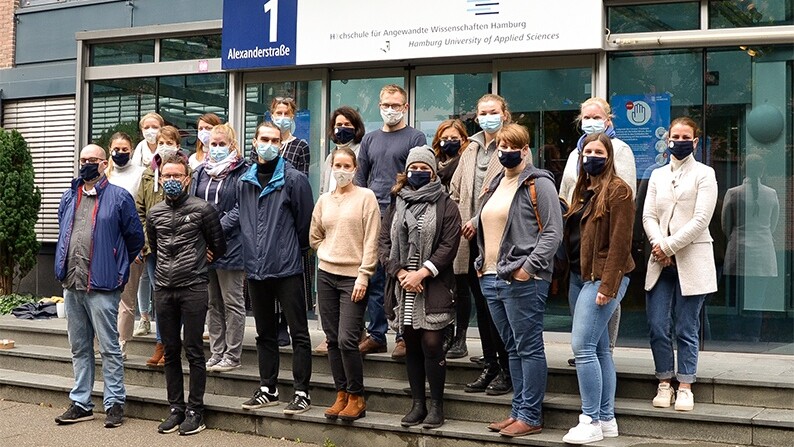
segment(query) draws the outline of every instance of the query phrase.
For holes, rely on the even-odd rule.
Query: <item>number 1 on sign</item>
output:
[[[264,10],[265,14],[270,13],[269,28],[269,41],[272,43],[278,41],[277,35],[278,27],[277,29],[278,17],[278,0],[268,0],[264,5]]]

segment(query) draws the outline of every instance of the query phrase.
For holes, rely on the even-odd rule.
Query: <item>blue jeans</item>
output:
[[[156,261],[153,255],[146,256],[145,265],[146,268],[139,282],[138,295],[138,299],[139,311],[142,313],[151,313],[151,307],[155,274]],[[155,328],[156,340],[159,343],[163,342],[162,341],[160,330],[160,325],[156,324]]]
[[[575,356],[577,375],[582,403],[582,413],[596,420],[608,421],[614,418],[614,402],[616,386],[616,373],[610,347],[608,324],[615,310],[625,295],[630,279],[624,276],[619,287],[616,297],[603,306],[595,303],[601,281],[588,281],[583,283],[575,304],[572,332],[572,348]]]
[[[569,292],[568,297],[571,316],[573,317],[575,310],[577,299],[584,283],[581,274],[571,271],[569,275]],[[618,303],[610,320],[608,328],[609,332],[609,345],[611,352],[616,345],[619,330],[619,326],[621,314],[621,305]]]
[[[509,359],[509,366],[514,392],[512,403],[511,417],[534,426],[542,425],[542,404],[545,392],[547,379],[547,365],[544,348],[543,335],[543,322],[549,283],[543,280],[515,281],[505,281],[494,275],[485,275],[480,280],[482,291],[487,300],[494,323],[504,343]]]
[[[95,377],[94,336],[98,339],[101,356],[104,385],[103,404],[106,410],[116,403],[123,405],[126,399],[126,393],[124,385],[124,371],[117,327],[118,310],[120,299],[120,290],[111,292],[97,291],[88,292],[71,289],[64,289],[65,310],[67,314],[67,331],[71,349],[75,383],[69,395],[71,401],[85,410],[92,410],[94,406],[91,397]]]
[[[696,382],[696,376],[699,348],[700,312],[706,295],[683,296],[679,283],[677,270],[673,265],[663,269],[660,277],[654,287],[646,293],[646,313],[650,331],[650,344],[654,360],[656,377],[661,380],[668,380],[675,376],[679,383],[690,384]],[[674,326],[678,356],[678,372],[675,374],[672,333]]]
[[[372,339],[382,344],[386,344],[386,333],[388,329],[388,324],[385,313],[384,306],[384,300],[385,284],[386,280],[385,271],[382,265],[379,262],[375,273],[370,277],[368,287],[366,292],[367,306],[367,315],[369,319],[367,326],[367,331]]]

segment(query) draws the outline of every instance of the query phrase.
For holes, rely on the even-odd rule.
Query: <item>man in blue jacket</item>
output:
[[[102,147],[92,144],[82,149],[79,161],[80,165],[79,176],[63,195],[58,209],[59,233],[55,257],[55,276],[63,284],[69,342],[71,346],[75,383],[69,396],[72,403],[67,411],[54,420],[59,424],[69,424],[94,419],[91,397],[95,374],[93,343],[95,335],[98,340],[102,363],[104,386],[103,402],[106,415],[105,427],[119,427],[122,422],[126,393],[123,381],[123,363],[117,327],[118,310],[121,292],[128,280],[130,264],[143,247],[144,240],[142,228],[132,196],[123,188],[110,184],[104,174],[108,164],[106,153]]]
[[[284,410],[284,414],[298,414],[310,409],[309,383],[311,375],[311,342],[308,331],[306,303],[302,292],[303,270],[302,256],[309,248],[309,230],[313,208],[313,197],[307,177],[295,168],[280,155],[281,132],[273,123],[265,122],[258,125],[252,142],[257,154],[257,160],[241,178],[239,184],[238,206],[224,216],[221,222],[225,232],[239,224],[242,236],[243,259],[257,334],[256,341],[260,378],[260,386],[254,393],[252,398],[242,404],[242,409],[253,409],[279,404],[277,385],[279,358],[275,304],[280,303],[292,336],[293,356],[294,397]]]

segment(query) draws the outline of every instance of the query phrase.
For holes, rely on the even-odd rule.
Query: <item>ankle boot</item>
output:
[[[412,405],[410,412],[406,416],[402,418],[401,423],[402,427],[409,427],[417,425],[423,422],[427,415],[426,401],[423,399],[414,399]]]
[[[428,429],[441,427],[445,420],[444,418],[443,401],[441,400],[431,400],[431,401],[428,413],[424,421],[423,428]]]
[[[328,419],[336,419],[339,414],[347,405],[349,396],[347,392],[338,390],[336,400],[333,405],[324,412],[325,417]]]
[[[446,355],[446,359],[455,359],[462,358],[468,355],[466,340],[466,333],[467,332],[463,331],[457,335],[453,341],[452,345]]]
[[[146,365],[152,367],[156,367],[160,361],[164,358],[164,346],[162,343],[158,342],[155,347],[155,351],[151,357],[146,361]]]
[[[363,395],[349,394],[347,406],[339,413],[339,418],[345,421],[353,421],[366,416],[366,403]]]
[[[484,392],[488,386],[494,379],[498,375],[501,370],[500,366],[496,363],[486,365],[481,374],[475,381],[466,385],[464,391],[468,393],[480,392]]]

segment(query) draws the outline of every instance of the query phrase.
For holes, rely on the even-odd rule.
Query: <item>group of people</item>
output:
[[[324,416],[349,422],[366,416],[362,354],[386,351],[388,328],[396,332],[395,358],[404,357],[413,404],[400,425],[436,428],[443,424],[446,359],[467,356],[466,335],[473,296],[483,354],[484,370],[464,391],[513,395],[510,415],[487,428],[512,438],[540,432],[547,373],[542,322],[555,264],[569,266],[569,300],[573,321],[571,342],[582,402],[580,421],[562,440],[579,445],[619,435],[614,410],[616,375],[612,355],[624,296],[635,265],[630,251],[635,212],[636,174],[632,149],[615,137],[609,104],[598,97],[582,102],[579,120],[584,134],[567,161],[559,192],[552,174],[533,165],[528,130],[512,121],[505,99],[486,93],[477,103],[477,122],[483,130],[469,137],[462,122],[452,119],[440,123],[430,146],[422,133],[406,124],[407,93],[397,85],[386,85],[379,94],[382,128],[366,133],[358,111],[344,105],[330,114],[329,137],[335,143],[322,168],[319,200],[315,205],[305,170],[309,162],[309,144],[294,137],[295,101],[276,97],[271,108],[272,119],[258,125],[246,158],[231,127],[206,114],[199,121],[200,149],[189,159],[180,148],[179,132],[153,113],[140,120],[144,140],[133,153],[128,135],[112,136],[109,162],[102,147],[90,144],[80,152],[80,175],[64,195],[59,212],[61,230],[56,257],[56,277],[63,283],[76,378],[71,407],[55,421],[63,424],[92,419],[93,337],[97,334],[105,379],[106,427],[121,425],[124,402],[122,354],[134,320],[135,283],[139,299],[145,274],[153,285],[159,350],[149,364],[164,364],[170,413],[157,430],[191,435],[202,430],[206,371],[225,372],[239,367],[245,316],[243,285],[246,281],[255,322],[260,385],[241,407],[249,410],[278,404],[279,322],[285,321],[292,338],[294,394],[283,413],[296,415],[312,407],[309,391],[312,363],[305,294],[316,255],[319,264],[316,278],[317,304],[337,396]],[[641,217],[652,248],[645,285],[652,351],[659,385],[653,406],[692,410],[698,353],[699,313],[706,295],[717,289],[708,225],[716,203],[715,171],[693,159],[699,133],[695,121],[684,117],[672,121],[667,140],[672,161],[652,173]],[[189,398],[185,404],[181,363],[183,345],[190,368]],[[201,336],[207,320],[212,356],[205,361]],[[140,302],[141,321],[148,321],[150,309]],[[678,348],[678,366],[674,363],[673,334]]]

